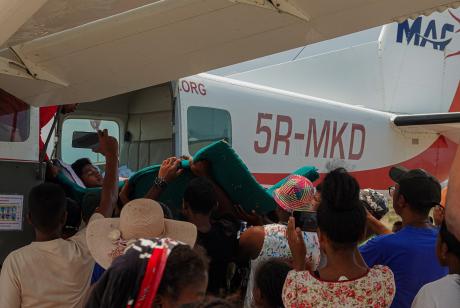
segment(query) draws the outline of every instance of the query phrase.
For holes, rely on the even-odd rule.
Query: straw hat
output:
[[[197,235],[197,230],[195,225],[187,222],[165,219],[163,211],[161,207],[157,202],[150,199],[136,199],[126,204],[121,211],[120,218],[107,218],[94,220],[89,223],[86,232],[87,245],[94,259],[104,268],[108,268],[111,264],[114,258],[122,254],[127,246],[132,242],[139,238],[158,238],[167,237],[172,239],[189,245],[193,247],[195,243]]]
[[[274,199],[278,205],[284,210],[289,212],[296,211],[301,211],[314,212],[314,210],[312,202],[315,196],[316,190],[311,181],[305,177],[297,175],[290,175],[284,184],[273,192]]]

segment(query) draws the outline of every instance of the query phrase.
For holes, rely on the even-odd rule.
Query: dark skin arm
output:
[[[264,226],[257,226],[255,227],[251,227],[241,234],[239,241],[238,260],[256,259],[259,255],[263,245],[265,235]]]
[[[183,169],[179,169],[180,164],[180,160],[175,157],[171,157],[163,161],[163,162],[158,173],[158,177],[164,180],[168,184],[174,181],[179,175],[183,173]],[[163,189],[154,185],[150,189],[144,197],[153,200],[158,200],[158,199],[163,191]]]
[[[385,225],[373,216],[367,210],[367,220],[366,225],[367,223],[367,228],[372,231],[376,234],[379,235],[390,234],[393,232],[387,228],[386,227]]]
[[[105,175],[103,182],[101,194],[101,200],[99,206],[95,211],[106,217],[111,217],[115,206],[116,206],[118,197],[118,143],[116,139],[108,135],[107,130],[97,132],[99,135],[99,147],[94,151],[105,156],[106,160]]]
[[[302,233],[300,228],[296,228],[295,223],[294,217],[290,217],[289,220],[287,229],[286,234],[288,242],[292,256],[292,262],[293,268],[297,271],[311,270],[310,265],[305,261],[307,252],[305,242],[304,242]]]

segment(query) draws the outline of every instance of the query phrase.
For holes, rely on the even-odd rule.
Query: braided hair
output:
[[[332,171],[327,175],[322,183],[321,196],[321,201],[317,211],[317,216],[318,226],[321,232],[324,232],[333,243],[334,247],[338,249],[343,248],[351,248],[357,245],[364,235],[366,226],[366,212],[359,199],[360,188],[357,180],[353,177],[343,168],[339,168]]]

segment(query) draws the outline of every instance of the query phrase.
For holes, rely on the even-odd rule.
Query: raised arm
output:
[[[168,184],[175,180],[181,173],[182,175],[183,169],[179,168],[180,164],[180,160],[175,157],[171,157],[163,161],[162,165],[160,167],[157,178],[155,179],[154,184],[149,190],[145,196],[146,198],[154,200],[158,200],[159,197]]]
[[[446,223],[449,231],[453,233],[457,239],[460,239],[460,147],[458,147],[451,169],[450,173],[448,186],[446,207],[445,216]]]
[[[295,226],[295,219],[291,216],[289,219],[286,234],[289,246],[292,256],[292,262],[294,270],[298,271],[311,270],[311,266],[306,262],[306,258],[307,252],[306,247],[301,230]]]
[[[384,224],[373,216],[370,212],[366,210],[367,214],[367,218],[366,225],[367,223],[367,228],[372,231],[376,234],[379,235],[390,234],[393,232],[387,228]]]
[[[118,195],[118,143],[116,139],[108,135],[108,130],[98,131],[99,137],[99,147],[94,151],[105,156],[106,160],[105,170],[105,174],[102,187],[100,206],[95,211],[100,213],[105,217],[111,217],[114,209],[117,203]]]

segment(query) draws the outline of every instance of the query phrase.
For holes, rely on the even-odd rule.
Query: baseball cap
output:
[[[430,208],[440,203],[441,199],[441,185],[437,179],[426,171],[419,168],[410,170],[401,166],[395,166],[390,169],[389,175],[392,180],[399,184],[399,193],[402,194],[410,205],[419,208],[424,208],[422,209]]]

